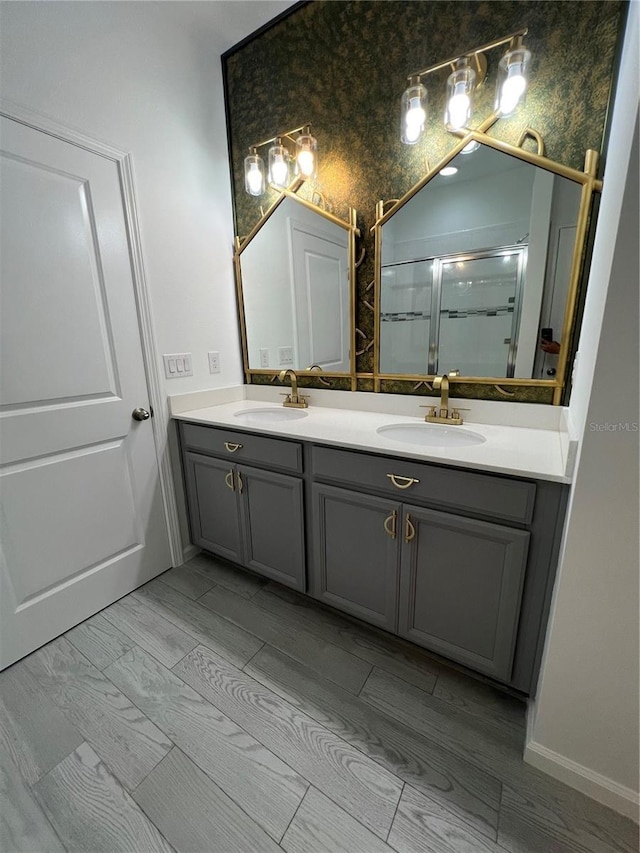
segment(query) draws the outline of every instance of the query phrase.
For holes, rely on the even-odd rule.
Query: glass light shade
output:
[[[475,86],[476,76],[475,70],[470,67],[468,57],[458,61],[458,66],[449,76],[447,82],[447,104],[445,114],[445,125],[448,129],[457,130],[468,126],[472,113],[472,94]]]
[[[472,140],[462,149],[460,153],[465,154],[473,153],[475,151],[479,148],[480,144],[477,140]]]
[[[528,83],[528,76],[531,54],[527,49],[520,45],[507,51],[499,62],[495,107],[503,116],[512,114],[517,106],[523,99]]]
[[[255,196],[259,196],[263,194],[265,190],[265,174],[264,163],[262,159],[257,153],[253,152],[248,155],[244,161],[245,191],[250,195]]]
[[[278,142],[270,148],[268,153],[269,167],[269,180],[270,184],[276,187],[283,188],[287,187],[289,183],[289,156],[286,148]]]
[[[302,133],[296,140],[296,173],[305,179],[315,179],[317,176],[317,140],[309,133]]]
[[[417,82],[409,86],[403,94],[401,104],[401,141],[406,144],[414,144],[418,142],[424,130],[427,117],[427,90],[421,83]]]

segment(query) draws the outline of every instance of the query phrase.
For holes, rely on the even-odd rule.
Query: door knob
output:
[[[150,418],[150,412],[143,408],[135,408],[132,413],[132,418],[137,421],[142,421],[146,420]]]

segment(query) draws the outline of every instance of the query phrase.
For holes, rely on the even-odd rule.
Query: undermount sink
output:
[[[377,429],[377,433],[385,437],[401,443],[437,447],[462,447],[483,444],[487,440],[481,435],[472,431],[455,426],[451,427],[424,423],[411,424],[393,424],[383,426]]]
[[[296,420],[307,417],[307,412],[299,409],[282,407],[259,407],[261,408],[247,409],[236,412],[233,416],[246,423],[253,424],[262,424]]]

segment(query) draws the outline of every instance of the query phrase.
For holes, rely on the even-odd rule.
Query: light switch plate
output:
[[[191,353],[178,353],[174,354],[167,354],[163,355],[164,366],[165,370],[165,377],[168,379],[181,378],[193,375],[192,364],[192,357]]]
[[[220,372],[220,356],[219,352],[215,351],[209,351],[208,354],[209,370],[211,374],[218,373]]]
[[[293,365],[293,349],[291,346],[279,347],[279,357],[280,365]]]

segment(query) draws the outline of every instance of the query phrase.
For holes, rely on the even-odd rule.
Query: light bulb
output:
[[[420,136],[422,128],[420,123],[416,123],[414,124],[407,124],[405,128],[405,134],[404,134],[406,141],[410,144],[417,142]]]
[[[245,191],[250,195],[255,196],[259,196],[263,194],[265,189],[264,170],[264,164],[261,157],[257,154],[255,149],[250,149],[251,153],[246,157],[244,162],[245,172]]]
[[[427,93],[425,87],[417,80],[403,93],[401,105],[401,139],[406,144],[415,144],[419,139],[423,131],[427,117]]]
[[[522,99],[527,87],[528,68],[532,54],[519,43],[517,43],[511,49],[507,51],[500,61],[498,68],[498,78],[496,92],[496,110],[504,116],[511,114]]]
[[[286,183],[287,175],[287,166],[282,158],[278,158],[273,162],[271,172],[272,182],[279,185]]]
[[[449,124],[454,129],[459,129],[465,126],[467,123],[470,110],[470,97],[465,93],[456,94],[449,100],[448,109]]]
[[[308,128],[296,139],[296,170],[299,175],[306,179],[314,179],[317,175],[317,141],[309,132]]]
[[[298,164],[301,174],[306,177],[312,174],[314,170],[314,157],[312,152],[308,151],[301,151],[297,159]]]
[[[260,194],[262,189],[262,175],[257,164],[253,163],[250,167],[247,177],[247,181],[250,189],[251,194],[256,195]]]
[[[269,149],[269,179],[270,183],[277,187],[286,187],[288,183],[289,179],[288,156],[287,151],[281,143],[281,139],[277,139],[276,144]]]
[[[447,105],[445,115],[445,125],[448,130],[458,130],[469,125],[472,113],[472,93],[474,89],[476,80],[476,72],[470,67],[468,56],[458,60],[455,70],[449,76],[447,82]]]
[[[505,115],[513,112],[526,88],[526,79],[520,74],[510,74],[503,83],[500,98],[500,112]]]

